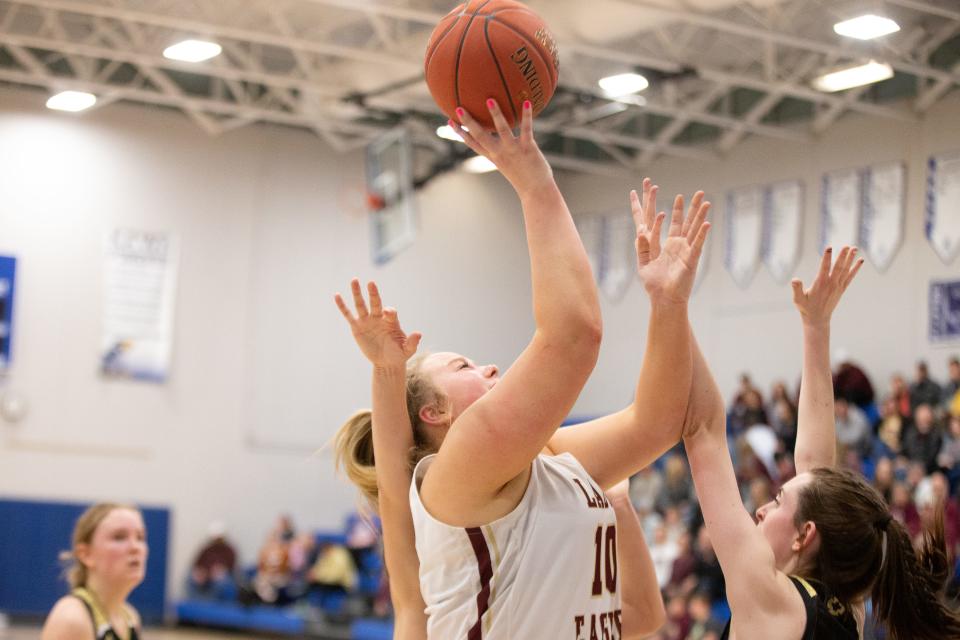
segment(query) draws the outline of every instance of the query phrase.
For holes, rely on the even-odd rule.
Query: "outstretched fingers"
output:
[[[825,282],[829,275],[831,267],[833,255],[833,251],[832,247],[827,247],[824,251],[822,256],[817,275],[816,276],[814,282]]]
[[[489,98],[486,104],[494,123],[497,132],[501,139],[506,140],[513,139],[513,133],[509,124],[503,114],[496,100]]]
[[[520,138],[523,143],[528,144],[534,143],[533,116],[532,102],[529,99],[523,102],[520,131]]]
[[[845,290],[857,275],[865,261],[863,257],[860,257],[846,273],[842,281],[842,288]]]
[[[684,220],[684,199],[682,194],[678,194],[675,198],[671,217],[671,221],[668,233],[668,237],[677,237],[682,235]]]
[[[341,313],[347,321],[352,327],[355,323],[356,319],[350,311],[342,297],[338,292],[334,298],[336,304]]]
[[[698,262],[703,250],[709,231],[711,227],[711,223],[707,222],[702,222],[698,229],[691,246],[691,256],[694,263]]]
[[[691,232],[690,230],[699,211],[704,195],[704,191],[697,191],[692,198],[681,228],[681,234],[689,240],[696,237],[696,232]]]
[[[653,226],[657,210],[656,207],[656,200],[659,187],[653,184],[649,178],[645,178],[643,182],[643,222],[648,229]]]
[[[357,316],[360,319],[366,318],[369,314],[366,303],[362,294],[359,280],[355,278],[351,281],[351,290],[356,310]]]
[[[479,153],[486,154],[492,147],[494,143],[493,136],[482,127],[473,117],[468,111],[461,107],[457,107],[456,114],[459,119],[462,126],[460,129],[466,128],[469,137],[480,149]],[[465,142],[468,139],[464,138]]]
[[[382,302],[378,288],[375,282],[371,281],[367,285],[370,304],[370,314],[375,317],[381,315],[383,312]]]
[[[687,228],[685,236],[690,244],[695,243],[700,231],[704,224],[712,205],[709,201],[698,203],[696,210],[691,207],[691,211],[694,211],[692,219],[688,221]],[[697,192],[701,197],[702,201],[702,192]]]

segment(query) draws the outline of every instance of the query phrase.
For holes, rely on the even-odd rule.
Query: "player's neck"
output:
[[[96,576],[90,576],[87,582],[86,588],[91,594],[106,616],[111,620],[117,619],[123,617],[124,606],[129,590],[121,587],[112,586],[101,580]]]

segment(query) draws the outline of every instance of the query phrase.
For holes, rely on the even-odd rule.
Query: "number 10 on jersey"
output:
[[[595,534],[595,572],[592,587],[592,596],[598,596],[603,594],[604,586],[609,594],[616,594],[618,565],[616,538],[616,528],[615,524],[605,526],[601,525],[597,527]]]

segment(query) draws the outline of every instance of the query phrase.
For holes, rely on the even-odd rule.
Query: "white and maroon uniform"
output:
[[[448,526],[429,515],[420,500],[419,487],[434,456],[428,456],[416,466],[410,496],[420,567],[420,589],[426,605],[428,638],[439,640],[619,640],[621,624],[615,514],[600,489],[571,453],[557,456],[540,455],[533,461],[530,482],[518,506],[509,514],[489,524],[470,528]]]

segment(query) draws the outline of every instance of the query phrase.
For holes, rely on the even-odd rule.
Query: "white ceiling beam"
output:
[[[729,152],[747,133],[746,126],[759,123],[783,98],[784,93],[773,91],[764,96],[742,117],[741,121],[723,135],[717,145],[719,150],[723,153]],[[786,81],[792,83],[805,76],[817,63],[820,58],[819,54],[809,54],[792,70]]]
[[[657,134],[655,141],[656,146],[644,150],[638,160],[638,165],[646,165],[655,160],[660,151],[660,147],[671,143],[688,125],[691,121],[690,117],[677,116]],[[705,109],[728,90],[726,86],[717,84],[713,86],[690,103],[689,107],[691,111],[701,111]]]
[[[307,116],[213,100],[209,99],[183,96],[173,96],[146,89],[114,85],[82,80],[50,76],[43,78],[35,74],[0,68],[0,80],[56,90],[65,88],[92,92],[96,94],[112,95],[119,99],[142,103],[178,108],[185,111],[191,109],[227,116],[248,118],[252,121],[258,121],[305,128],[320,128],[355,135],[367,136],[381,133],[381,128],[349,122],[338,121],[328,118],[312,118]]]
[[[124,20],[166,28],[177,31],[189,31],[214,37],[221,37],[273,46],[288,49],[296,49],[333,57],[355,60],[380,65],[403,66],[422,68],[421,61],[364,49],[299,38],[292,39],[279,34],[275,35],[251,30],[145,12],[116,8],[74,0],[4,0],[22,5]]]
[[[948,9],[943,7],[916,0],[887,0],[888,3],[897,5],[917,11],[950,19],[960,21],[960,11]]]
[[[941,80],[931,82],[930,85],[922,89],[915,102],[914,108],[917,112],[922,113],[928,110],[937,100],[948,92],[954,85],[954,83]],[[952,69],[960,72],[960,63],[956,63]]]
[[[652,0],[616,0],[617,2],[667,15],[705,27],[750,38],[774,42],[781,45],[818,52],[845,58],[856,58],[872,57],[879,62],[886,62],[896,70],[915,75],[936,79],[952,77],[956,82],[960,82],[960,75],[947,72],[924,65],[901,59],[879,56],[875,56],[868,45],[862,46],[852,42],[847,46],[840,46],[833,43],[795,35],[790,33],[741,24],[712,15],[670,5],[662,5]]]
[[[44,37],[6,33],[0,33],[0,44],[9,44],[55,51],[107,60],[116,60],[136,65],[147,65],[158,68],[168,69],[233,80],[254,82],[273,87],[289,89],[301,89],[306,88],[328,97],[339,97],[349,90],[345,87],[320,85],[308,82],[301,78],[260,72],[251,70],[243,70],[207,63],[190,63],[175,61],[156,55],[119,50],[107,47],[89,44],[63,41]]]

